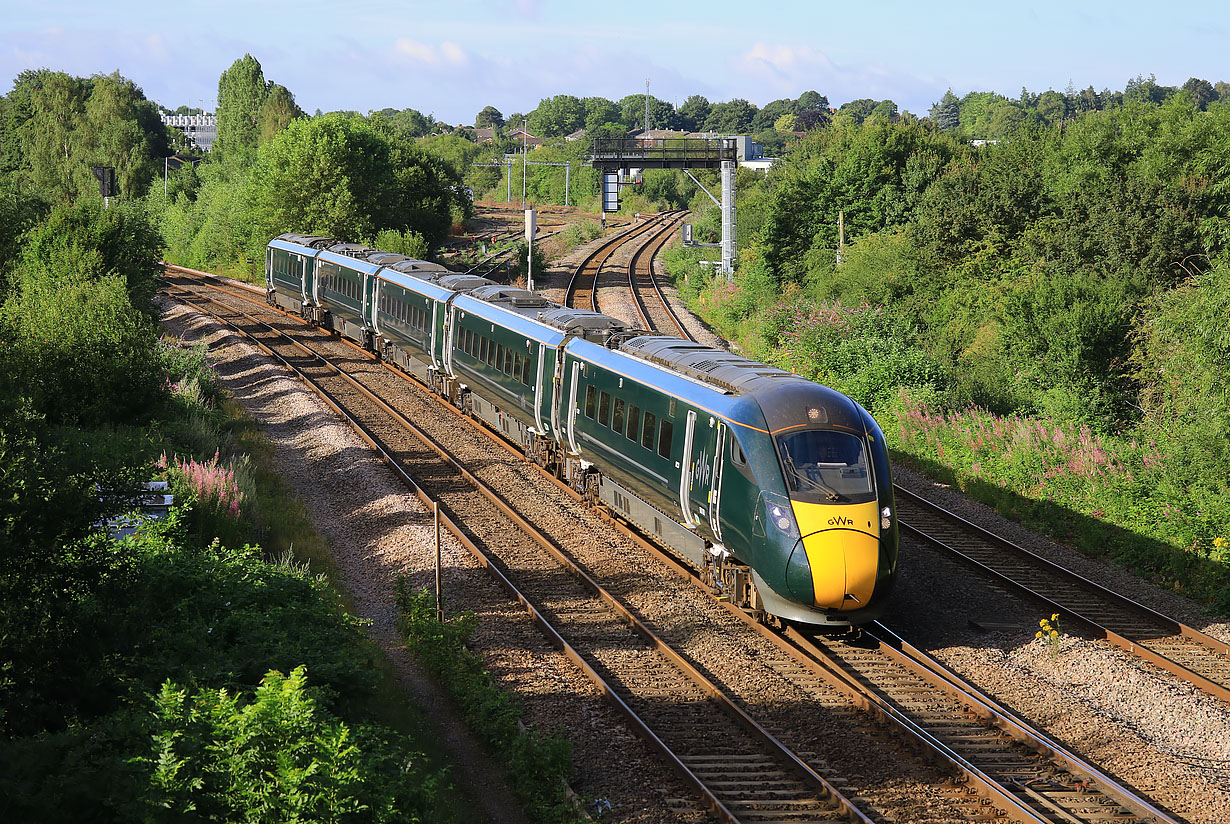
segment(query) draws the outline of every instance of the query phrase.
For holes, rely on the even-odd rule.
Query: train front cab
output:
[[[723,522],[739,516],[733,503],[742,498],[751,520],[727,529],[750,530],[743,543],[751,548],[748,562],[765,611],[801,623],[839,627],[866,623],[881,615],[896,575],[898,537],[888,457],[881,432],[871,417],[852,400],[811,383],[766,403],[767,430],[735,426],[731,451],[734,472],[727,472],[724,485]]]

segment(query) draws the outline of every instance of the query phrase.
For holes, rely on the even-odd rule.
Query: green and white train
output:
[[[268,301],[346,337],[407,372],[475,418],[523,447],[527,457],[553,472],[594,504],[601,504],[691,565],[713,589],[746,609],[767,618],[834,627],[866,623],[881,614],[897,574],[898,534],[888,457],[882,432],[870,414],[849,397],[797,375],[693,342],[635,330],[610,316],[561,306],[533,293],[395,254],[321,237],[285,234],[267,244],[266,273]]]

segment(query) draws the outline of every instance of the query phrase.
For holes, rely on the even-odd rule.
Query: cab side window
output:
[[[732,461],[736,466],[743,467],[747,465],[747,461],[740,444],[736,439],[731,438],[731,457]]]
[[[590,384],[586,389],[584,412],[585,416],[592,419],[595,417],[597,392],[596,387]]]

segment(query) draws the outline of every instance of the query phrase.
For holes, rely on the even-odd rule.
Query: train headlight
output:
[[[755,512],[753,527],[753,534],[767,538],[766,531],[776,530],[789,537],[798,537],[799,533],[790,501],[786,496],[762,490]]]
[[[777,527],[784,532],[790,530],[791,525],[791,521],[786,511],[779,505],[774,504],[769,506],[769,513],[772,520]]]

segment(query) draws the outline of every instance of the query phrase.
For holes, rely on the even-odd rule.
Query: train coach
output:
[[[537,294],[407,257],[317,236],[286,234],[267,244],[266,281],[268,301],[348,338],[413,375],[431,389],[523,448],[527,457],[552,471],[592,503],[604,505],[692,566],[713,589],[740,606],[766,618],[841,629],[874,620],[883,610],[897,574],[898,531],[888,457],[882,432],[870,415],[849,397],[788,372],[697,343],[631,329],[613,317],[558,305]]]

